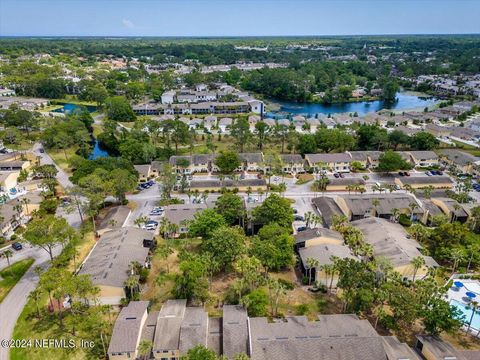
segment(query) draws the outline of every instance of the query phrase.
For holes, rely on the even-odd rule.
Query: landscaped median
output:
[[[0,304],[11,290],[17,283],[32,265],[34,261],[33,259],[25,259],[20,261],[16,262],[11,265],[0,271]]]

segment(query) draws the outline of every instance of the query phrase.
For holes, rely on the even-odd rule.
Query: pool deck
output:
[[[466,306],[472,299],[465,294],[468,292],[472,292],[476,294],[476,298],[474,298],[475,301],[480,301],[480,281],[478,280],[467,279],[451,278],[455,282],[459,281],[459,282],[463,283],[463,287],[457,287],[454,285],[447,290],[446,299],[450,304],[453,300]],[[480,329],[477,329],[472,326],[469,331],[474,335],[479,333]],[[480,316],[477,309],[477,315],[474,316]],[[467,326],[464,327],[467,328]]]

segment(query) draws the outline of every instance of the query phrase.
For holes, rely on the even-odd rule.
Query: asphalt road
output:
[[[0,340],[5,339],[11,339],[15,325],[28,299],[30,292],[35,289],[38,283],[38,278],[34,272],[34,268],[38,266],[44,268],[48,268],[49,264],[49,255],[42,249],[36,248],[32,248],[26,245],[24,249],[15,253],[10,262],[14,262],[32,256],[36,261],[22,278],[10,292],[0,305]],[[39,152],[41,145],[36,143],[33,148],[34,153],[41,157],[41,164],[54,164],[58,170],[57,178],[60,184],[65,188],[72,187],[73,185],[68,178],[67,174],[55,164],[48,154]],[[76,228],[80,226],[81,222],[78,212],[74,212],[66,214],[62,208],[59,208],[57,215],[65,217],[70,225]],[[0,346],[0,360],[9,360],[9,350]],[[55,257],[60,251],[60,247],[57,247],[54,252]],[[2,260],[0,264],[0,268],[5,265]]]

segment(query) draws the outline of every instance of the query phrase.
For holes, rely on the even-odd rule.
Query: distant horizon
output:
[[[115,38],[121,39],[126,38],[152,38],[167,39],[175,38],[198,39],[231,39],[254,38],[320,38],[343,37],[370,37],[393,36],[391,37],[402,36],[480,36],[480,32],[475,33],[408,33],[360,34],[314,35],[229,35],[227,36],[191,35],[0,35],[0,39],[9,38],[43,38],[47,39],[52,38],[66,38],[71,39],[94,38],[106,39]]]
[[[480,33],[480,23],[477,18],[480,11],[480,1],[469,0],[316,0],[137,0],[0,0],[0,37],[207,37],[297,37],[362,36],[441,35],[464,35]]]

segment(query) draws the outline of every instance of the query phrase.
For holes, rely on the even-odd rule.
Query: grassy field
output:
[[[0,271],[0,304],[10,291],[17,283],[32,265],[34,261],[33,259],[27,259],[16,262],[4,269]]]
[[[64,150],[62,149],[48,149],[47,152],[57,165],[62,169],[68,173],[71,173],[71,170],[69,166],[67,158],[68,159],[70,159],[76,152],[78,148],[76,146]]]

